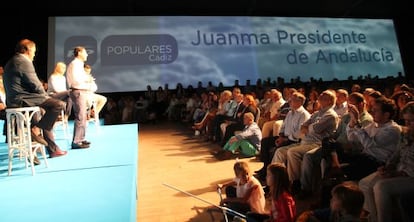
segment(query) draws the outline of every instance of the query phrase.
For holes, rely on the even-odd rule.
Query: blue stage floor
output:
[[[23,161],[16,158],[13,163],[13,169],[11,177],[7,175],[8,166],[7,151],[7,146],[4,142],[4,137],[0,137],[0,222],[14,221],[71,222],[123,222],[136,221],[136,200],[137,194],[136,185],[138,145],[138,128],[137,124],[102,126],[97,127],[92,123],[88,124],[87,137],[92,143],[90,149],[76,150],[69,150],[73,128],[73,122],[69,123],[69,138],[65,138],[64,134],[60,126],[56,130],[56,140],[61,149],[68,150],[68,155],[61,157],[47,159],[50,167],[46,168],[41,158],[42,164],[36,167],[36,175],[32,177],[30,167],[26,169]],[[4,125],[1,121],[0,126]]]

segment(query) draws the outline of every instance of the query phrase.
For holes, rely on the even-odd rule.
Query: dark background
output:
[[[275,0],[195,0],[191,1],[185,0],[148,0],[144,1],[134,0],[119,0],[115,1],[95,0],[74,0],[70,1],[56,0],[51,2],[31,1],[21,1],[7,2],[2,2],[0,20],[1,18],[0,65],[4,66],[8,59],[13,55],[15,45],[21,38],[28,38],[36,42],[38,50],[35,60],[35,64],[40,78],[46,80],[47,74],[48,16],[159,16],[164,15],[201,16],[272,16],[295,17],[320,17],[343,18],[374,18],[393,19],[398,37],[406,77],[413,79],[410,75],[414,70],[412,59],[413,46],[411,32],[413,20],[409,17],[411,12],[407,1],[399,0],[395,1],[383,0],[288,0],[281,1]]]

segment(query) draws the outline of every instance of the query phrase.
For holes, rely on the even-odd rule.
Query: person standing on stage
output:
[[[69,64],[67,68],[67,82],[70,89],[70,97],[72,101],[73,105],[74,119],[74,129],[72,145],[72,149],[78,149],[89,148],[91,142],[85,140],[87,119],[87,100],[91,88],[91,84],[90,79],[86,73],[84,69],[84,65],[86,60],[87,60],[88,54],[85,48],[81,46],[75,47],[73,52],[74,58]]]

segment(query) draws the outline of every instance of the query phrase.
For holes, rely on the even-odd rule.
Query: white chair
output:
[[[64,135],[65,139],[69,139],[68,126],[68,120],[65,114],[65,110],[63,109],[62,109],[57,121],[55,122],[54,127],[55,128],[59,126],[61,126],[64,133]]]
[[[8,170],[8,175],[11,176],[12,166],[13,161],[16,151],[20,158],[24,158],[26,167],[27,169],[29,164],[31,165],[32,175],[35,175],[34,161],[34,157],[39,150],[41,153],[46,167],[48,167],[48,164],[44,145],[36,142],[32,142],[31,135],[31,120],[36,113],[40,113],[40,108],[36,106],[36,107],[9,108],[6,109],[7,128],[8,148],[8,157],[9,161]]]

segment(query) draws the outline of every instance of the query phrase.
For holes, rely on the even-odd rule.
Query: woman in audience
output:
[[[305,106],[306,110],[311,114],[320,109],[320,105],[318,101],[319,94],[317,90],[314,88],[310,90],[308,97],[308,99]]]
[[[209,92],[207,95],[207,99],[203,105],[203,110],[204,110],[202,119],[196,122],[192,127],[194,130],[199,131],[204,131],[208,136],[209,134],[208,130],[211,130],[212,126],[211,125],[212,121],[216,115],[219,105],[219,97],[213,92]]]
[[[413,96],[410,92],[401,90],[393,94],[391,97],[395,102],[397,107],[397,112],[394,119],[398,124],[403,125],[404,125],[404,121],[403,117],[402,112],[401,112],[403,108],[408,102],[413,101],[414,97]]]

